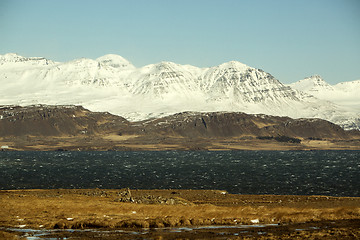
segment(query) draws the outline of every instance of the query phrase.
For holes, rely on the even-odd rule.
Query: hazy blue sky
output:
[[[14,52],[24,56],[41,56],[58,61],[67,61],[82,57],[96,58],[109,53],[121,55],[138,67],[162,61],[171,61],[182,64],[189,64],[201,67],[214,66],[227,61],[236,60],[253,67],[260,68],[272,74],[284,83],[294,82],[312,74],[320,74],[326,81],[333,83],[360,79],[360,0],[142,0],[7,0],[0,0],[0,54]]]

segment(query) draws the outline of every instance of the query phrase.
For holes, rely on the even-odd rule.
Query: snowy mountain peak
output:
[[[291,87],[298,90],[308,92],[317,92],[325,90],[333,90],[333,87],[329,84],[319,75],[313,75],[297,82],[290,84]]]
[[[34,66],[35,65],[50,65],[54,64],[54,62],[43,57],[31,57],[29,58],[21,56],[15,53],[8,53],[4,55],[0,55],[0,63],[1,65],[8,64],[12,64],[16,63],[27,64]]]
[[[309,77],[308,77],[301,81],[310,82],[308,83],[312,82],[314,86],[325,86],[329,85],[320,75],[314,74],[316,75],[313,75]]]
[[[196,72],[196,68],[188,65],[182,65],[171,62],[159,62],[161,63],[147,65],[141,68],[129,75],[129,78],[134,80],[129,89],[130,92],[137,95],[143,95],[150,96],[153,98],[157,98],[163,99],[167,97],[181,96],[184,97],[192,95],[194,90],[198,89],[197,82],[197,75],[193,72]]]
[[[108,54],[106,55],[105,55],[96,59],[96,61],[97,61],[104,65],[114,67],[112,68],[130,69],[135,69],[135,66],[131,64],[131,62],[121,56],[114,54]]]
[[[154,63],[154,67],[158,70],[162,71],[163,70],[175,69],[180,67],[180,65],[172,62],[166,61],[162,61],[162,62],[155,64]]]
[[[202,87],[209,96],[211,100],[220,101],[229,101],[233,103],[245,105],[251,103],[257,103],[266,104],[272,102],[285,102],[289,100],[299,101],[299,97],[296,92],[288,87],[286,87],[270,74],[258,69],[253,68],[236,61],[231,61],[209,69],[201,76],[202,83]]]
[[[231,69],[241,72],[248,70],[250,67],[240,62],[236,61],[229,61],[231,62],[227,62],[219,65],[218,68],[221,69]]]
[[[3,62],[16,62],[22,60],[20,59],[24,59],[25,58],[15,53],[8,53],[4,55],[0,55],[0,61]]]
[[[152,64],[147,65],[139,69],[140,73],[147,74],[155,76],[163,76],[163,77],[169,73],[176,75],[185,75],[189,74],[194,75],[193,78],[195,75],[199,75],[200,72],[202,72],[202,69],[189,65],[181,65],[176,63],[164,61],[163,62]]]

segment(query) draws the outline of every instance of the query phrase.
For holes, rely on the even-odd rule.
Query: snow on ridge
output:
[[[335,85],[333,86],[337,89],[340,89],[346,91],[356,91],[358,92],[360,88],[360,80],[353,80],[355,81],[342,82]]]
[[[288,85],[295,89],[306,92],[319,92],[323,91],[327,92],[332,91],[347,91],[345,92],[357,91],[356,87],[360,87],[360,80],[341,82],[334,85],[332,85],[327,82],[319,75],[315,75],[308,77],[293,83],[289,84]]]
[[[343,82],[333,85],[328,83],[318,75],[313,76],[309,77],[294,83],[288,85],[289,86],[300,91],[310,94],[318,98],[325,100],[331,101],[336,103],[340,103],[347,105],[345,102],[349,102],[353,103],[357,102],[359,106],[358,108],[360,109],[360,95],[358,94],[358,90],[360,87],[360,80],[351,81],[347,82]]]
[[[288,85],[295,89],[302,91],[309,92],[316,92],[325,90],[330,91],[334,90],[333,89],[333,86],[328,83],[319,75],[314,75],[298,81]]]
[[[25,57],[19,55],[15,53],[7,53],[3,55],[0,55],[0,61],[6,62],[4,61],[13,62],[19,61],[25,58]]]
[[[43,66],[54,65],[55,63],[54,61],[47,59],[43,57],[24,57],[19,55],[15,53],[6,53],[8,54],[0,55],[0,66],[4,67],[16,67],[14,66],[20,67],[19,64],[22,66],[27,66],[32,67]]]
[[[235,69],[239,71],[245,71],[249,69],[250,67],[245,64],[242,63],[238,61],[231,61],[224,63],[217,66],[215,66],[221,69],[228,69],[230,68]]]
[[[129,120],[142,120],[152,117],[165,116],[179,112],[191,111],[200,112],[216,112],[220,111],[235,112],[244,112],[254,114],[265,114],[281,116],[300,117],[320,117],[345,126],[351,126],[360,117],[349,108],[345,110],[328,101],[316,99],[313,93],[304,93],[283,84],[270,74],[259,69],[253,68],[236,61],[232,61],[208,68],[200,68],[189,65],[183,65],[171,62],[162,62],[137,68],[124,58],[114,54],[108,54],[96,59],[83,58],[61,63],[46,64],[46,58],[25,58],[15,54],[0,55],[0,65],[7,59],[15,59],[12,63],[8,60],[5,67],[0,66],[0,83],[3,90],[0,94],[0,105],[7,104],[29,105],[34,104],[69,104],[82,105],[92,111],[107,111],[117,115],[121,115]],[[307,82],[316,82],[318,87],[326,86],[320,76],[315,76]],[[317,93],[325,92],[320,89]]]
[[[360,95],[358,94],[358,90],[360,87],[360,80],[339,83],[335,85],[332,85],[328,83],[318,75],[315,75],[288,85],[291,87],[298,90],[311,95],[316,98],[318,102],[323,101],[330,102],[336,105],[336,108],[333,113],[329,113],[324,116],[317,116],[325,119],[340,125],[345,129],[360,129]]]
[[[196,83],[197,73],[197,69],[182,65],[171,62],[159,62],[161,63],[147,65],[129,74],[128,78],[132,80],[128,84],[130,92],[137,95],[144,95],[157,98],[161,98],[172,97],[176,96],[179,97],[183,96],[184,97],[192,95],[195,91],[199,90]]]
[[[100,57],[95,60],[105,65],[110,66],[116,68],[131,69],[135,69],[135,66],[129,61],[123,57],[119,55],[113,54],[107,54],[105,55]]]

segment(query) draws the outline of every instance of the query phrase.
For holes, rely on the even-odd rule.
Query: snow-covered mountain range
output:
[[[162,62],[137,68],[121,56],[109,54],[95,60],[83,58],[64,63],[56,62],[43,58],[28,58],[13,54],[0,55],[0,105],[15,105],[52,104],[59,105],[69,104],[82,105],[92,111],[108,111],[133,121],[163,116],[184,111],[231,111],[251,113],[259,113],[297,118],[312,117],[325,119],[338,124],[347,129],[359,128],[360,124],[359,96],[347,97],[341,96],[342,93],[347,94],[360,84],[355,82],[339,84],[332,86],[323,81],[320,77],[316,76],[303,80],[288,86],[281,83],[270,74],[258,69],[253,68],[239,62],[233,61],[209,68],[200,68],[188,65],[182,65],[170,62]],[[338,99],[326,97],[325,91],[336,91]],[[344,104],[345,97],[355,104]]]
[[[360,80],[353,81],[347,82],[342,82],[335,85],[331,85],[328,83],[318,75],[312,76],[291,84],[289,86],[300,91],[302,91],[312,95],[320,99],[334,102],[339,105],[350,108],[348,109],[357,111],[355,112],[360,112]]]

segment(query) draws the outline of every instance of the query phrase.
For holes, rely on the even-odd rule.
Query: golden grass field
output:
[[[150,229],[167,227],[225,225],[275,224],[281,226],[290,226],[298,224],[314,224],[324,222],[343,222],[350,221],[351,225],[334,228],[340,235],[360,237],[360,225],[356,229],[356,225],[360,223],[360,198],[341,198],[321,196],[286,196],[264,195],[233,195],[222,191],[208,190],[131,190],[131,199],[138,199],[162,199],[161,201],[153,204],[146,203],[122,202],[122,190],[104,190],[100,189],[72,190],[60,189],[56,190],[0,190],[0,227],[10,228],[55,229]],[[19,236],[9,231],[0,231],[0,238],[5,239]],[[313,235],[320,234],[324,235],[324,229],[317,231],[313,230]],[[270,230],[275,232],[266,237],[276,237],[279,230]],[[284,236],[295,234],[294,230],[289,230]],[[298,232],[299,237],[312,231]],[[188,239],[199,239],[189,236]],[[166,237],[163,233],[158,236]]]

